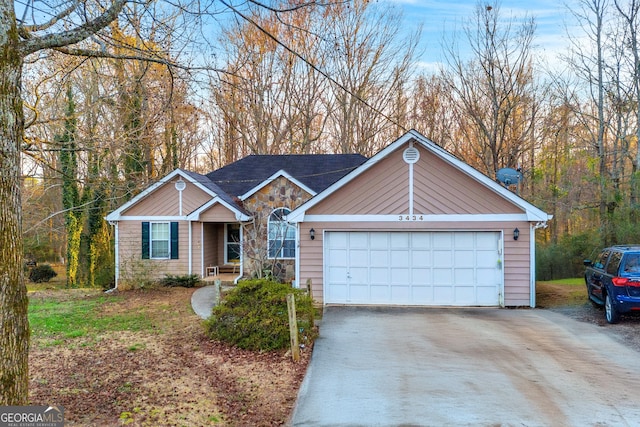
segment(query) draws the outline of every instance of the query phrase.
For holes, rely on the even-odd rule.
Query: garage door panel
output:
[[[349,302],[356,303],[365,303],[370,301],[370,295],[369,293],[370,289],[368,285],[364,284],[351,284],[349,291]]]
[[[438,249],[453,249],[453,238],[452,233],[444,232],[442,233],[433,233],[432,238],[433,248]]]
[[[372,303],[387,303],[390,299],[390,289],[389,285],[372,285],[370,290],[371,294],[371,299]]]
[[[390,282],[390,270],[386,267],[382,268],[378,267],[370,267],[370,281],[372,285],[379,285],[377,284],[388,286]]]
[[[391,265],[396,268],[400,267],[403,268],[408,268],[410,264],[410,254],[409,250],[404,250],[392,249],[391,254]]]
[[[491,268],[495,268],[497,261],[496,253],[495,250],[491,251],[487,250],[476,251],[475,259],[476,261],[476,265],[480,267]]]
[[[452,233],[454,238],[454,244],[456,249],[462,249],[467,248],[471,249],[474,248],[475,242],[475,238],[474,240],[475,233],[469,232],[455,232],[457,233]]]
[[[360,248],[367,249],[369,246],[369,241],[368,239],[369,233],[363,232],[350,232],[348,241],[350,248]]]
[[[413,268],[429,267],[432,265],[431,256],[431,252],[427,250],[417,249],[419,250],[413,249],[411,252],[411,263]]]
[[[390,233],[390,241],[391,245],[390,245],[392,249],[403,248],[408,248],[409,246],[410,236],[408,232],[396,232],[394,233]]]
[[[391,268],[391,281],[390,279],[391,284],[404,285],[408,285],[410,282],[410,270],[407,268]]]
[[[454,301],[455,305],[470,305],[475,303],[476,299],[476,290],[474,286],[455,286],[455,292]]]
[[[413,268],[411,271],[411,284],[415,286],[422,285],[430,285],[431,281],[431,269],[427,268]]]
[[[433,265],[439,267],[453,267],[453,254],[451,251],[435,250],[433,253]]]
[[[475,281],[475,270],[472,268],[456,268],[454,271],[454,286],[458,287],[459,286],[471,284],[472,286]]]
[[[348,252],[348,257],[346,258],[350,267],[365,267],[370,265],[369,258],[369,254],[368,250],[364,249],[353,249]]]
[[[433,303],[433,288],[429,286],[422,286],[418,285],[418,286],[414,285],[412,288],[412,296],[411,300],[416,304],[421,305],[425,305]]]
[[[454,253],[454,265],[457,267],[473,267],[476,263],[476,258],[473,250],[456,250]]]
[[[395,285],[391,287],[391,302],[397,304],[408,304],[410,301],[411,291],[409,285]]]
[[[413,250],[424,249],[431,249],[431,233],[422,232],[421,233],[411,233],[411,246]]]
[[[388,268],[390,265],[390,259],[388,250],[376,250],[370,250],[370,265],[380,267]]]
[[[367,284],[370,282],[369,277],[369,269],[366,267],[350,267],[348,270],[348,280],[353,284]]]
[[[342,266],[347,267],[347,253],[348,253],[346,249],[331,249],[328,254],[328,262],[330,266],[335,267]]]
[[[327,294],[326,298],[330,301],[340,301],[349,302],[349,287],[346,283],[342,284],[337,284],[338,283],[334,284],[327,290]]]
[[[434,303],[437,305],[452,305],[454,300],[454,289],[450,286],[434,286]]]
[[[498,277],[498,271],[494,268],[492,269],[486,268],[482,269],[477,269],[477,275],[476,282],[478,286],[493,286],[495,289],[495,284],[501,279]]]
[[[330,243],[330,248],[332,249],[347,248],[348,238],[348,233],[327,233],[326,238],[328,243]]]
[[[496,291],[495,286],[477,286],[476,289],[476,295],[477,305],[488,306],[495,305],[496,297]]]
[[[370,233],[370,248],[373,250],[379,249],[387,252],[389,245],[389,235],[386,233]]]
[[[325,302],[330,303],[436,305],[498,305],[503,277],[501,270],[500,232],[389,232],[365,231],[361,232],[326,232],[325,244],[326,265]]]
[[[450,286],[453,282],[453,272],[451,268],[443,269],[437,268],[433,268],[433,283],[436,285],[442,285],[444,284]]]
[[[345,284],[347,283],[347,279],[348,273],[346,267],[329,267],[327,270],[328,279],[330,283]]]
[[[499,238],[496,233],[476,233],[476,242],[475,247],[479,250],[485,249],[490,250],[495,250],[497,247]]]

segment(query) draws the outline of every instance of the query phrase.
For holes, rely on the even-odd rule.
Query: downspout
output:
[[[548,223],[544,222],[538,222],[536,225],[530,224],[530,290],[530,307],[535,309],[536,305],[536,286],[535,263],[535,233],[537,229],[542,228],[546,228]]]
[[[201,222],[201,230],[200,243],[201,251],[200,249],[201,268],[200,277],[205,277],[204,253],[204,224],[205,223]]]
[[[118,289],[118,287],[120,270],[119,265],[119,231],[118,222],[117,221],[109,223],[115,227],[114,239],[115,237],[114,247],[114,251],[115,273],[115,287],[107,292],[111,292]]]
[[[114,265],[115,283],[114,287],[105,291],[105,293],[111,293],[118,290],[118,286],[120,269],[119,268],[119,242],[118,221],[108,221],[109,225],[114,226]]]
[[[296,242],[295,265],[294,269],[295,273],[295,282],[293,287],[300,288],[300,257],[301,235],[301,223],[299,222],[297,223],[296,238]]]
[[[238,281],[243,277],[244,271],[244,251],[243,244],[244,240],[243,231],[244,227],[241,225],[239,230],[240,234],[239,241],[240,239],[240,251],[239,249],[240,257],[240,267],[239,274],[234,280],[234,285],[237,285]]]
[[[192,244],[193,246],[192,227],[192,222],[190,219],[188,222],[189,239],[188,256],[188,274],[190,275],[192,274],[193,262],[192,258],[193,256],[193,249]]]

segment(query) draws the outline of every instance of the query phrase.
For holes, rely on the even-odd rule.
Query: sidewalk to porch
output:
[[[218,300],[217,289],[215,285],[215,280],[220,280],[222,288],[233,286],[233,282],[237,276],[237,274],[224,273],[214,276],[209,276],[202,279],[206,285],[198,289],[192,294],[191,301],[192,308],[197,315],[203,319],[207,319],[211,314],[213,308],[216,304]]]

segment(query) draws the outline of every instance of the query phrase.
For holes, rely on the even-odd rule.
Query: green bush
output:
[[[259,351],[269,351],[287,348],[290,344],[288,313],[286,298],[287,294],[293,293],[295,297],[297,320],[300,344],[309,345],[315,338],[317,334],[314,324],[314,310],[312,298],[302,290],[293,288],[289,285],[275,282],[265,279],[254,279],[241,282],[224,296],[220,304],[213,309],[212,315],[206,322],[206,326],[209,336],[213,339],[223,341],[244,349]]]
[[[191,275],[176,276],[170,275],[166,275],[160,282],[161,285],[167,287],[180,287],[191,288],[197,286],[200,282],[200,276],[193,274]]]
[[[543,245],[538,245],[536,249],[536,276],[537,280],[553,280],[566,278],[581,277],[584,273],[584,267],[583,263],[584,259],[591,259],[598,254],[603,245],[597,232],[591,231],[584,231],[586,232],[562,236],[557,243],[551,243]]]
[[[32,268],[29,274],[29,281],[36,283],[49,282],[52,278],[57,276],[57,274],[49,264],[43,264]]]

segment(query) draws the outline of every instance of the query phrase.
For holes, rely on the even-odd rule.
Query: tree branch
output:
[[[31,33],[34,32],[47,30],[61,20],[69,16],[78,5],[78,1],[74,1],[67,9],[55,15],[52,19],[47,22],[43,24],[35,25],[20,25],[18,28],[19,35],[24,39],[29,39],[32,37]]]
[[[22,43],[20,50],[25,56],[43,49],[50,49],[63,47],[75,44],[84,40],[107,26],[116,19],[128,0],[116,0],[103,14],[92,20],[85,23],[74,29],[58,33],[49,34],[41,37],[33,37],[29,38]]]

